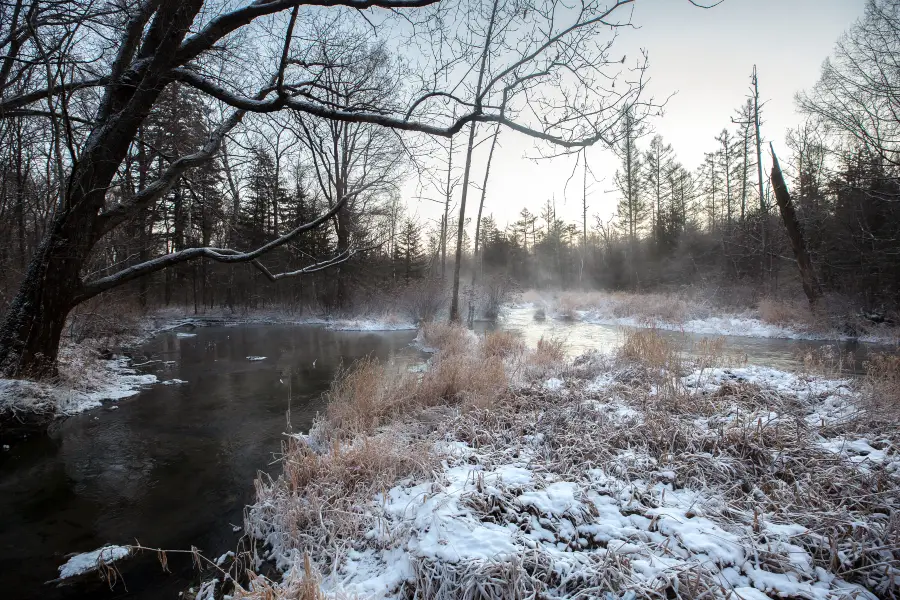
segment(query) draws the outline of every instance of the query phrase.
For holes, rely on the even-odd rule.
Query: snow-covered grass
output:
[[[49,418],[71,415],[101,406],[104,401],[115,401],[138,394],[140,389],[157,381],[156,375],[140,374],[130,367],[130,360],[123,357],[101,359],[93,349],[68,346],[61,352],[59,364],[59,377],[51,381],[39,381],[0,379],[0,414],[11,420],[27,420],[39,415]]]
[[[653,328],[709,335],[796,339],[854,339],[879,343],[897,343],[900,338],[900,329],[884,326],[880,326],[851,315],[841,317],[813,314],[803,302],[766,298],[740,308],[723,308],[700,292],[667,293],[583,292],[572,291],[542,292],[531,290],[523,294],[522,300],[535,310],[535,315],[539,318],[546,314],[558,319],[577,320],[595,324]],[[853,336],[837,329],[836,322],[849,320],[841,326],[855,329]]]
[[[674,360],[662,340],[635,339],[617,358],[588,353],[571,363],[550,363],[525,348],[500,354],[508,385],[501,391],[468,389],[429,400],[408,400],[426,389],[426,378],[462,348],[482,364],[490,342],[474,342],[465,334],[444,330],[422,340],[438,350],[431,370],[394,388],[368,363],[365,380],[345,384],[344,395],[368,397],[375,421],[320,419],[308,436],[292,436],[286,449],[282,477],[257,481],[257,502],[248,512],[246,529],[267,544],[267,553],[285,573],[281,583],[258,579],[233,597],[486,598],[803,598],[868,598],[897,596],[900,577],[900,551],[896,513],[900,500],[900,432],[896,410],[885,410],[865,383],[745,366],[728,368],[714,343],[692,363]]]

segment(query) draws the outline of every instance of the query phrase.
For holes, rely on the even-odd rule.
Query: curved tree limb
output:
[[[218,262],[231,264],[256,261],[261,256],[288,243],[301,233],[317,228],[339,211],[348,199],[344,198],[325,213],[312,221],[300,225],[283,235],[251,251],[241,252],[233,249],[209,247],[189,248],[155,258],[127,268],[111,275],[83,283],[76,297],[76,302],[82,302],[101,293],[130,281],[172,266],[200,258],[207,258]],[[340,261],[337,257],[306,267],[321,270],[348,259],[353,254],[349,254]],[[285,274],[273,275],[266,270],[264,274],[274,281],[282,277],[291,276]],[[313,272],[301,269],[293,273],[298,274]],[[256,268],[265,268],[255,263]]]
[[[592,145],[599,141],[608,142],[607,136],[610,130],[614,128],[615,123],[611,123],[590,135],[568,139],[533,128],[514,121],[503,114],[483,113],[476,109],[455,119],[452,123],[443,127],[377,113],[352,111],[327,108],[319,104],[284,96],[265,100],[252,98],[234,93],[212,82],[193,71],[179,68],[172,71],[174,78],[193,87],[231,106],[248,112],[263,113],[275,112],[287,108],[329,120],[358,123],[369,123],[398,130],[418,132],[441,137],[451,137],[459,132],[467,124],[473,122],[500,124],[536,139],[549,142],[562,147],[575,148]]]

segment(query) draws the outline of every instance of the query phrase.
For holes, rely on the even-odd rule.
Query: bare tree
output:
[[[810,92],[798,94],[797,101],[800,109],[808,114],[818,116],[832,131],[849,138],[894,166],[900,166],[900,48],[900,5],[894,0],[867,0],[864,16],[841,37],[836,45],[833,58],[825,59],[820,79]]]
[[[404,146],[393,131],[370,123],[320,119],[295,110],[296,133],[303,144],[312,164],[316,187],[329,208],[341,205],[332,218],[338,253],[348,252],[352,236],[366,238],[365,232],[371,230],[371,216],[382,211],[376,204],[385,202],[401,177],[405,155]],[[323,23],[317,27],[316,46],[304,60],[326,66],[318,74],[316,98],[327,104],[348,111],[383,111],[392,105],[399,84],[396,74],[397,70],[384,44],[370,45],[361,31],[342,28],[333,23]],[[346,276],[338,269],[334,304],[342,308],[346,302]]]

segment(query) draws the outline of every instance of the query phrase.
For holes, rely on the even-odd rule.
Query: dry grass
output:
[[[601,400],[617,396],[642,415],[640,420],[616,419],[602,411],[585,409],[586,394],[555,395],[549,403],[543,394],[519,393],[488,412],[473,412],[456,425],[452,435],[479,449],[479,463],[485,469],[508,460],[508,448],[522,445],[521,436],[539,433],[546,440],[531,470],[554,473],[554,480],[576,481],[589,490],[594,484],[584,473],[597,468],[624,481],[671,482],[674,489],[694,489],[716,500],[702,507],[703,513],[733,532],[742,528],[751,534],[741,542],[756,553],[756,566],[777,573],[792,573],[790,554],[775,552],[762,523],[796,523],[808,529],[790,541],[811,554],[815,565],[868,588],[881,597],[896,597],[899,590],[890,566],[900,565],[900,529],[894,516],[900,497],[900,487],[890,473],[890,464],[868,464],[864,470],[819,448],[819,430],[806,426],[804,418],[812,398],[805,402],[753,384],[738,381],[725,384],[713,393],[700,393],[677,386],[667,395],[635,381],[634,360],[657,367],[670,362],[670,349],[652,334],[631,337],[628,361],[620,356],[614,384],[598,396]],[[826,432],[833,437],[852,431],[866,431],[881,449],[900,447],[897,419],[872,423],[872,412],[865,411]],[[472,496],[469,506],[496,522],[522,522],[522,508],[515,501]],[[722,597],[716,580],[701,569],[687,578],[701,596]],[[639,514],[656,507],[657,500],[632,489],[627,511]],[[879,380],[895,386],[898,360],[876,366]],[[665,597],[669,590],[633,588],[639,598]],[[628,579],[629,566],[617,565],[618,574]],[[718,357],[717,343],[710,346],[709,355]],[[768,420],[772,411],[782,416],[776,421]],[[680,597],[694,597],[682,587]],[[697,419],[709,424],[698,428]]]
[[[325,450],[311,447],[304,438],[291,437],[283,446],[283,474],[276,481],[264,476],[256,481],[257,504],[249,509],[247,521],[254,536],[265,541],[282,552],[298,551],[311,553],[321,562],[329,552],[355,545],[373,525],[373,517],[365,507],[371,498],[395,485],[400,479],[427,474],[436,466],[428,447],[416,442],[385,434],[376,436],[359,436],[345,443],[334,440]]]
[[[819,348],[807,350],[800,355],[800,359],[803,365],[803,372],[808,375],[828,377],[840,377],[844,375],[845,369],[852,367],[853,355],[848,356],[844,354],[839,346],[833,345],[827,345]]]
[[[373,517],[366,507],[372,498],[395,485],[401,479],[424,477],[439,464],[431,442],[423,441],[421,431],[433,431],[435,422],[446,418],[446,409],[481,410],[493,406],[509,388],[504,361],[521,355],[524,349],[521,339],[505,332],[490,334],[481,342],[459,327],[433,324],[425,327],[424,342],[438,348],[430,369],[421,375],[398,370],[372,359],[361,360],[345,371],[331,387],[327,412],[318,419],[308,437],[290,437],[283,447],[283,473],[276,481],[266,477],[256,480],[257,503],[247,514],[248,530],[283,553],[295,551],[310,552],[320,565],[342,555],[344,549],[355,546],[373,526]],[[286,595],[281,591],[271,598],[313,598],[308,595]],[[315,582],[308,574],[292,579]]]
[[[865,375],[863,386],[870,404],[869,409],[883,416],[886,414],[888,418],[900,420],[900,356],[880,353],[875,353],[870,356],[864,365]]]
[[[372,431],[390,415],[399,411],[414,401],[415,377],[411,374],[389,369],[375,359],[365,358],[358,361],[347,370],[337,376],[327,396],[326,420],[330,430],[344,437],[351,436],[357,433]]]
[[[564,362],[566,354],[566,349],[565,340],[558,338],[546,338],[542,336],[538,341],[532,352],[528,355],[526,360],[527,366],[531,367],[535,376],[539,376],[548,369],[558,366]]]
[[[671,342],[660,335],[659,330],[652,329],[628,329],[623,331],[624,341],[618,352],[619,356],[626,361],[632,361],[653,368],[676,368],[680,362],[677,350]]]
[[[445,354],[451,353],[455,354],[465,352],[468,347],[474,342],[469,331],[461,326],[434,322],[436,323],[425,323],[421,330],[423,339],[426,345]]]
[[[525,349],[519,337],[507,332],[490,333],[482,340],[475,339],[462,327],[431,323],[424,327],[424,342],[438,350],[429,370],[420,375],[397,369],[369,358],[361,360],[336,378],[328,395],[328,408],[317,432],[327,438],[347,439],[357,435],[370,433],[399,415],[409,414],[436,405],[466,405],[489,406],[509,385],[503,360],[520,355]]]
[[[487,358],[494,357],[505,358],[514,356],[523,353],[526,346],[519,335],[513,332],[500,330],[486,333],[482,342],[482,347],[483,353]]]
[[[824,427],[806,418],[826,397],[791,395],[736,378],[713,389],[689,388],[680,377],[687,371],[721,366],[731,360],[721,339],[700,340],[689,358],[681,357],[667,337],[654,330],[629,331],[616,359],[590,353],[565,368],[566,393],[548,393],[543,384],[548,369],[560,369],[566,353],[563,340],[541,340],[534,351],[523,351],[520,340],[508,334],[489,334],[482,341],[448,326],[432,326],[424,334],[428,344],[440,347],[430,370],[420,376],[390,373],[372,360],[357,364],[335,387],[332,407],[307,440],[292,438],[285,447],[283,476],[257,482],[258,501],[247,516],[255,535],[280,551],[308,552],[314,560],[295,565],[283,588],[251,598],[315,598],[317,583],[301,593],[302,582],[318,582],[315,567],[327,574],[349,549],[406,547],[409,524],[392,530],[390,519],[379,521],[376,498],[395,485],[432,481],[431,494],[439,493],[442,469],[465,464],[481,471],[522,459],[538,480],[571,482],[602,495],[624,515],[643,515],[652,522],[667,497],[652,486],[663,482],[671,495],[686,491],[701,499],[696,513],[737,534],[754,567],[774,573],[796,573],[792,551],[785,551],[765,528],[765,523],[795,523],[806,529],[790,539],[817,567],[864,586],[881,597],[898,596],[893,567],[900,564],[900,528],[894,515],[900,492],[888,461],[860,466],[822,447],[822,439],[866,438],[886,452],[900,447],[897,416],[867,408]],[[414,578],[396,593],[401,596],[445,600],[462,597],[501,600],[539,595],[588,597],[597,590],[632,591],[639,600],[664,597],[726,597],[716,565],[700,556],[694,567],[651,582],[637,583],[631,555],[619,554],[589,538],[564,533],[597,517],[588,510],[545,519],[521,504],[518,491],[475,486],[461,497],[473,520],[528,531],[537,516],[543,532],[557,536],[557,547],[586,561],[578,578],[568,578],[554,567],[562,553],[551,556],[540,547],[508,559],[449,562],[411,554]],[[897,404],[900,358],[873,356],[867,365],[866,394]],[[628,541],[635,556],[691,554],[679,546],[668,552],[636,535]],[[461,442],[478,451],[464,456],[448,455],[437,447]],[[524,384],[509,387],[510,370],[526,364]],[[621,487],[603,487],[590,470],[604,472]],[[608,382],[599,388],[588,386],[599,374]],[[828,359],[820,356],[817,366],[830,369]],[[666,544],[682,543],[673,535]]]
[[[787,300],[770,297],[761,299],[757,307],[760,319],[766,323],[786,327],[801,325],[808,327],[816,324],[816,319],[805,302],[794,300]]]
[[[266,578],[251,572],[246,587],[236,585],[234,591],[228,596],[235,600],[325,600],[326,596],[321,589],[319,576],[309,557],[309,553],[304,553],[303,573],[299,575],[291,575],[284,578],[286,585],[277,585]]]

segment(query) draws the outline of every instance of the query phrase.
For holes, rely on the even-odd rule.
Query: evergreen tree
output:
[[[637,145],[637,139],[641,132],[630,111],[627,111],[623,120],[623,129],[621,141],[618,148],[620,158],[622,162],[622,169],[615,174],[615,184],[621,195],[617,208],[617,212],[620,224],[630,244],[635,244],[646,222],[649,210],[648,204],[642,195],[641,184],[641,157]]]

